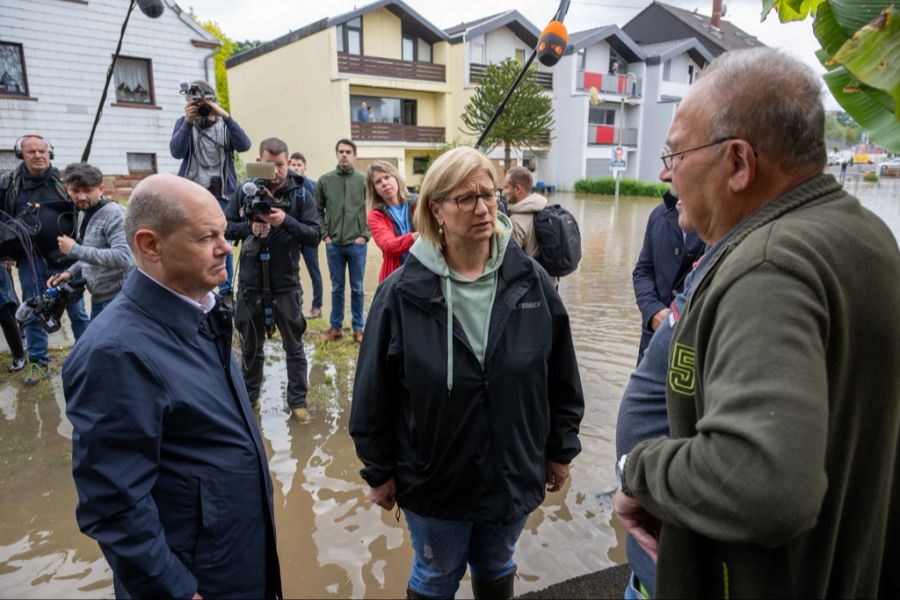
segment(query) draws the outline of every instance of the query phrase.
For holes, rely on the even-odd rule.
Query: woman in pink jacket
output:
[[[375,161],[368,168],[366,182],[366,199],[368,211],[368,224],[376,244],[383,252],[383,262],[379,276],[379,283],[405,262],[410,248],[418,236],[412,223],[412,217],[415,211],[416,196],[410,196],[406,188],[404,179],[392,164],[382,161]]]

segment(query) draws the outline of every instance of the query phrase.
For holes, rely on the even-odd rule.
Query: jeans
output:
[[[93,299],[91,303],[91,307],[90,320],[92,321],[97,318],[97,317],[112,301],[112,299],[106,301],[100,302],[94,302]]]
[[[307,407],[306,399],[308,387],[307,376],[307,363],[303,345],[302,336],[306,329],[306,322],[301,312],[302,294],[300,290],[273,294],[272,303],[274,323],[279,332],[286,355],[287,391],[287,403],[290,408]],[[258,402],[262,383],[264,366],[265,319],[263,309],[261,292],[241,290],[236,304],[235,325],[242,337],[242,369],[246,386],[251,402]]]
[[[321,309],[323,302],[323,292],[322,277],[319,264],[318,251],[318,246],[304,246],[302,248],[302,256],[310,276],[312,287],[312,308],[317,308]]]
[[[636,577],[633,572],[630,574],[623,596],[625,600],[647,600],[647,598],[640,590],[638,586]]]
[[[233,254],[227,254],[225,266],[226,266],[227,279],[218,288],[219,293],[222,295],[230,295],[232,291],[234,270],[233,261]]]
[[[43,293],[46,288],[45,284],[50,274],[57,274],[59,270],[48,271],[47,265],[43,259],[36,257],[34,263],[37,281],[33,279],[31,270],[26,260],[20,261],[18,271],[22,291],[23,301]],[[50,361],[48,352],[49,338],[48,334],[36,317],[32,316],[25,321],[24,325],[28,356],[30,361],[45,365]],[[80,338],[87,327],[90,320],[84,306],[84,299],[80,297],[78,301],[67,306],[66,311],[70,320],[73,333],[76,341]]]
[[[489,583],[507,576],[515,570],[516,564],[512,559],[516,543],[525,525],[528,516],[507,524],[500,524],[445,520],[426,517],[404,510],[406,520],[415,554],[408,586],[420,594],[434,598],[450,598],[454,595],[469,563],[472,576]]]
[[[367,244],[342,244],[331,243],[326,245],[326,250],[332,288],[332,306],[330,318],[330,325],[332,329],[339,330],[343,327],[344,307],[344,296],[345,283],[344,270],[346,265],[349,272],[351,298],[352,330],[361,332],[364,328],[364,295],[363,282],[365,266]]]

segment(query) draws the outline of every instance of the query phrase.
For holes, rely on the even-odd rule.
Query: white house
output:
[[[25,132],[39,133],[53,143],[57,168],[80,159],[91,129],[108,69],[129,4],[126,0],[0,0],[0,172],[16,167],[13,144]],[[183,115],[185,100],[179,92],[179,82],[201,79],[216,85],[212,56],[220,44],[172,0],[162,0],[166,8],[161,17],[152,20],[135,9],[131,16],[89,159],[108,176],[116,176],[115,182],[107,181],[107,193],[123,198],[135,180],[154,172],[176,172],[180,162],[170,156],[168,144],[176,118]],[[111,183],[118,188],[118,193],[109,189]]]

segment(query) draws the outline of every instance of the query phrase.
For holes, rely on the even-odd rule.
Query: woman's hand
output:
[[[380,486],[370,488],[370,499],[376,504],[386,510],[390,511],[396,504],[396,488],[394,479],[392,478]]]

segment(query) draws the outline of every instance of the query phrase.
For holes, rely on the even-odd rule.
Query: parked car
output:
[[[881,164],[879,168],[879,173],[881,177],[890,176],[895,177],[900,176],[900,158],[896,158]]]
[[[840,154],[835,152],[829,152],[828,155],[827,162],[828,166],[840,165],[842,161],[842,158]]]

